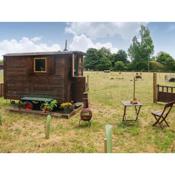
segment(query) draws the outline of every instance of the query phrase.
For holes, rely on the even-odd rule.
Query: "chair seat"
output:
[[[161,116],[162,112],[163,111],[153,111],[151,112],[154,116],[155,115],[159,117]]]

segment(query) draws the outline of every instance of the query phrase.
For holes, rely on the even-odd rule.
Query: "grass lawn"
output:
[[[113,152],[119,153],[120,152],[175,152],[175,107],[167,118],[171,127],[162,129],[152,126],[154,119],[150,113],[152,110],[164,108],[162,104],[152,104],[152,73],[143,73],[143,80],[138,80],[136,83],[136,96],[144,105],[141,111],[138,122],[122,124],[123,107],[120,102],[123,100],[131,100],[132,98],[133,81],[132,81],[134,73],[122,73],[123,79],[118,79],[120,74],[112,72],[110,73],[96,72],[85,72],[85,75],[89,75],[89,88],[90,86],[89,96],[90,106],[93,112],[93,119],[91,128],[86,127],[86,123],[81,127],[78,126],[79,120],[79,114],[76,115],[69,119],[52,118],[51,125],[51,132],[50,139],[46,140],[45,137],[44,128],[45,118],[41,116],[21,114],[17,114],[7,111],[6,108],[9,107],[9,101],[0,98],[0,112],[3,118],[3,124],[0,128],[0,152],[100,152],[104,152],[104,128],[106,124],[111,124],[113,127]],[[164,80],[164,73],[158,75],[158,81],[162,84],[166,84]],[[132,117],[134,111],[132,108],[128,110],[128,114]],[[171,83],[171,85],[175,85],[175,83]]]

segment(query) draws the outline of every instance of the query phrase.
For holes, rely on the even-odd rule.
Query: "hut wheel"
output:
[[[32,110],[33,108],[33,103],[29,101],[26,101],[24,106],[26,110]]]

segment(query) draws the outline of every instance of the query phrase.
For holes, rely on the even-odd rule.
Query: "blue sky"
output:
[[[165,51],[171,54],[175,59],[175,23],[162,22],[156,23],[157,22],[145,23],[139,23],[135,22],[131,23],[116,23],[112,22],[100,23],[93,23],[89,22],[81,23],[48,22],[42,23],[36,22],[28,23],[4,23],[0,22],[0,55],[11,52],[21,52],[44,51],[51,51],[62,50],[64,47],[64,43],[67,38],[68,44],[70,50],[79,50],[86,51],[89,47],[100,48],[104,46],[108,48],[113,52],[117,52],[118,49],[122,49],[127,50],[129,46],[134,35],[138,35],[138,32],[141,24],[147,25],[150,30],[152,38],[154,43],[155,49],[154,56],[160,51]]]

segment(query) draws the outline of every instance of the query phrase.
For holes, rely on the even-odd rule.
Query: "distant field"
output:
[[[175,109],[173,109],[168,119],[171,127],[163,129],[151,127],[154,120],[150,113],[151,110],[162,109],[163,105],[159,104],[152,104],[152,73],[142,73],[143,79],[136,82],[136,96],[144,105],[141,111],[138,122],[134,123],[131,125],[126,125],[122,124],[123,107],[120,102],[123,100],[132,100],[133,84],[133,77],[135,73],[123,73],[120,75],[116,72],[107,73],[101,72],[85,72],[85,75],[89,75],[89,94],[90,106],[93,112],[93,119],[91,128],[86,127],[85,123],[82,127],[78,127],[79,118],[79,114],[76,115],[69,119],[52,118],[52,123],[51,136],[49,140],[44,139],[44,126],[45,118],[40,116],[17,114],[9,112],[5,109],[9,106],[9,102],[1,98],[0,103],[0,112],[3,118],[3,124],[0,128],[0,152],[104,152],[104,126],[107,124],[113,124],[113,152],[175,152]],[[158,82],[162,84],[167,84],[164,80],[164,74],[162,73],[158,75]],[[128,113],[133,116],[133,111],[131,108]],[[175,82],[170,84],[175,86]]]

